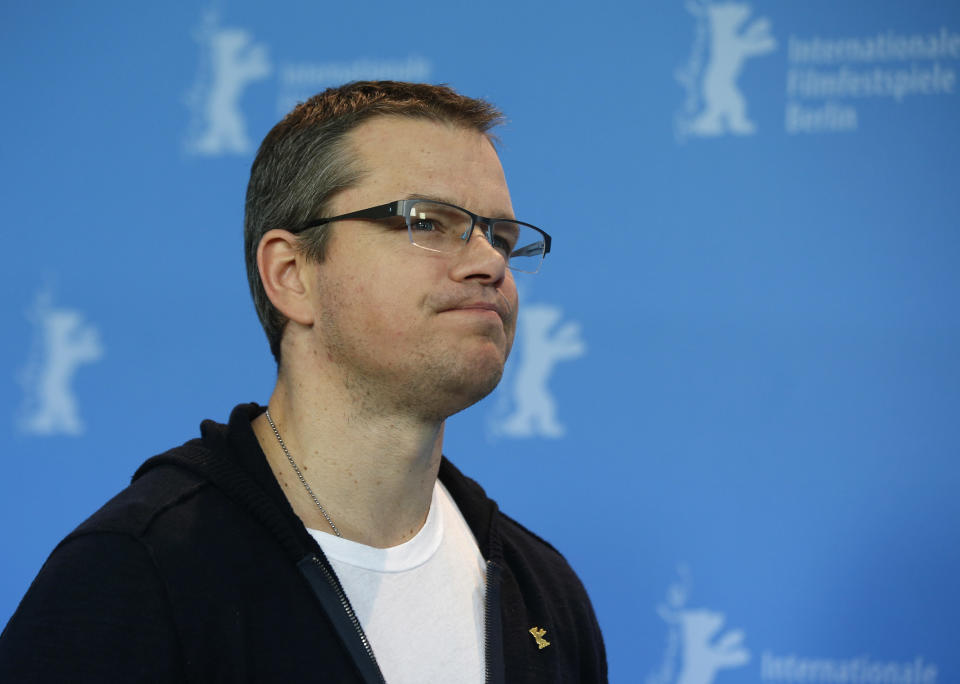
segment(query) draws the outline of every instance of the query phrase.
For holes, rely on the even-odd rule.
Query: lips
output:
[[[445,307],[441,309],[441,313],[451,311],[488,311],[496,313],[503,321],[508,321],[510,317],[510,312],[507,306],[507,302],[504,298],[503,301],[471,300],[459,302]]]

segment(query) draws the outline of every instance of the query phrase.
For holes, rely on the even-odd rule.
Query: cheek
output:
[[[347,315],[356,316],[357,323],[365,329],[385,340],[399,341],[410,335],[418,310],[412,287],[400,278],[371,273],[355,280],[351,308]]]
[[[509,356],[514,340],[516,331],[519,312],[519,308],[518,293],[512,277],[508,277],[503,284],[498,290],[499,294],[504,298],[510,307],[511,315],[505,323],[505,352]]]
[[[512,312],[512,316],[513,326],[515,327],[517,316],[519,309],[519,301],[517,288],[512,275],[508,270],[508,274],[503,283],[498,290],[500,294],[507,302]]]

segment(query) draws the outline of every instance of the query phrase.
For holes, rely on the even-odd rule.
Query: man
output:
[[[278,381],[267,407],[238,405],[226,426],[204,421],[201,438],[144,463],[128,488],[58,545],[0,638],[0,680],[11,681],[597,682],[607,679],[604,647],[589,600],[572,570],[553,548],[499,512],[482,490],[441,456],[444,420],[490,393],[499,380],[514,337],[518,302],[512,270],[536,271],[551,245],[547,234],[514,218],[501,165],[487,132],[501,117],[492,106],[439,86],[363,81],[327,91],[300,105],[267,135],[253,165],[247,198],[246,233],[247,265],[254,301],[278,364]]]

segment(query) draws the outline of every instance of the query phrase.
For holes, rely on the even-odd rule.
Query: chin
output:
[[[397,377],[398,396],[403,396],[408,405],[421,407],[424,417],[442,420],[476,403],[488,395],[496,388],[503,374],[506,352],[503,339],[498,343],[488,338],[480,345],[467,340],[446,349],[441,354],[439,350],[420,356],[415,367],[408,367],[408,372],[403,378]]]
[[[436,400],[434,405],[436,417],[444,419],[475,404],[490,394],[498,385],[503,374],[503,362],[494,364],[475,364],[454,375],[447,375],[443,381],[438,382],[433,385],[433,396]]]
[[[495,372],[491,372],[480,378],[473,384],[473,388],[471,405],[481,400],[493,392],[498,385],[503,375],[503,367],[502,365],[497,368]]]

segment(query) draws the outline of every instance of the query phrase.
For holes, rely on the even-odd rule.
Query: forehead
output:
[[[380,116],[362,123],[347,136],[348,146],[364,172],[361,181],[338,197],[339,208],[347,211],[419,195],[446,200],[480,214],[491,216],[513,216],[512,207],[502,167],[491,141],[482,132],[456,125],[424,119]]]

